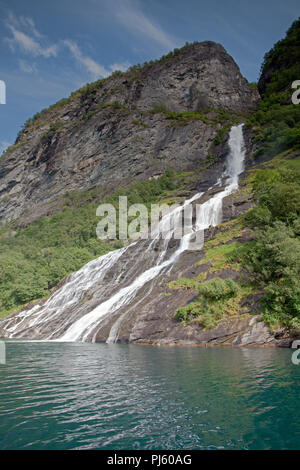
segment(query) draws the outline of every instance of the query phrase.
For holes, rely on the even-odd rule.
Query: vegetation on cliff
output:
[[[289,29],[285,38],[280,41],[265,55],[259,86],[263,98],[257,111],[250,120],[256,133],[256,139],[261,145],[256,155],[267,157],[285,151],[285,153],[273,161],[273,169],[265,169],[257,172],[253,182],[254,196],[259,205],[249,215],[249,220],[256,233],[256,240],[247,257],[248,265],[253,277],[264,290],[262,301],[265,321],[274,329],[284,326],[293,329],[300,330],[300,160],[299,156],[300,144],[300,106],[291,103],[291,96],[293,91],[291,87],[293,81],[300,78],[300,18]]]
[[[300,150],[300,106],[292,104],[292,83],[300,78],[300,18],[292,24],[288,31],[286,37],[275,44],[273,48],[265,55],[258,87],[262,97],[257,110],[248,120],[247,125],[252,128],[255,133],[255,140],[259,144],[259,148],[254,156],[272,157],[283,151],[293,148]]]
[[[228,269],[232,271],[242,271],[235,292],[231,294],[230,300],[237,299],[241,286],[248,286],[249,290],[244,292],[244,296],[252,292],[262,292],[260,303],[264,321],[276,332],[283,326],[293,332],[300,331],[300,105],[292,104],[292,82],[300,78],[300,18],[288,30],[286,37],[277,43],[265,56],[258,85],[262,98],[258,106],[258,110],[248,118],[247,123],[258,149],[252,157],[255,161],[268,160],[267,164],[259,165],[253,169],[246,183],[253,193],[257,206],[236,224],[216,236],[214,240],[206,244],[204,259],[199,263],[207,265],[207,272],[211,274]],[[199,291],[199,297],[187,306],[179,309],[175,312],[175,318],[181,321],[196,321],[205,327],[213,327],[230,312],[225,282],[217,278],[207,281],[205,275],[189,281],[183,279],[170,284],[170,288],[183,288]],[[236,239],[241,235],[243,226],[252,229],[252,241],[242,243]],[[223,289],[224,296],[220,300],[203,294],[212,285],[216,290]],[[239,313],[244,311],[237,302]]]
[[[264,313],[264,320],[275,330],[282,326],[300,331],[300,160],[296,159],[298,166],[293,165],[293,169],[282,167],[278,169],[261,170],[257,172],[253,184],[255,197],[259,204],[248,216],[248,220],[255,231],[256,240],[246,257],[247,265],[252,277],[264,291],[261,301]]]
[[[143,64],[137,64],[129,67],[128,70],[123,72],[119,70],[114,71],[110,76],[85,85],[79,89],[71,93],[71,95],[67,98],[62,99],[47,108],[43,109],[25,122],[22,130],[27,130],[48,120],[52,112],[56,112],[69,104],[78,100],[83,104],[83,103],[94,99],[97,91],[102,89],[105,83],[111,82],[118,77],[122,77],[130,81],[140,80],[143,74],[147,72],[148,69],[158,64],[162,64],[169,66],[176,61],[179,60],[180,55],[192,48],[192,47],[199,42],[196,41],[192,43],[186,42],[184,46],[180,48],[176,48],[160,58],[156,60],[152,60]],[[118,109],[123,108],[119,102],[114,105]],[[87,119],[92,115],[87,113],[84,118]],[[113,106],[113,103],[107,103],[106,106]],[[21,137],[22,131],[18,136]]]
[[[186,306],[178,309],[175,313],[175,319],[185,322],[193,320],[205,328],[212,328],[216,327],[219,321],[225,317],[242,313],[240,307],[240,301],[242,297],[249,293],[249,287],[245,286],[230,279],[223,279],[216,277],[203,282],[200,275],[200,279],[182,279],[176,283],[168,285],[171,288],[187,288],[195,290],[198,294],[197,298]]]

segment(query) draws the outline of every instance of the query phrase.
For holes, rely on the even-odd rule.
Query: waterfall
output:
[[[226,161],[226,167],[225,174],[228,178],[229,186],[230,191],[236,190],[238,187],[238,180],[239,176],[244,170],[244,163],[246,150],[245,148],[243,134],[243,123],[238,126],[233,126],[230,131],[228,144],[229,148],[229,152]]]
[[[115,264],[120,257],[125,253],[128,247],[113,251],[99,258],[88,263],[80,270],[71,275],[68,282],[51,296],[44,306],[36,305],[30,310],[20,312],[6,321],[5,330],[9,333],[9,337],[13,337],[16,330],[20,331],[25,322],[27,327],[32,328],[41,323],[44,323],[51,318],[52,320],[60,316],[61,312],[65,309],[80,301],[83,292],[87,291],[92,285],[95,279],[103,277],[110,267]]]
[[[59,289],[42,305],[35,305],[32,309],[18,313],[0,322],[0,326],[7,336],[11,338],[16,337],[37,338],[60,341],[95,341],[98,331],[117,315],[108,333],[107,342],[116,342],[122,322],[129,311],[147,297],[152,290],[154,283],[159,281],[160,277],[171,270],[184,251],[188,250],[192,238],[209,227],[218,225],[222,220],[222,202],[224,198],[238,189],[238,178],[244,167],[245,150],[243,136],[243,124],[231,128],[228,141],[229,151],[226,159],[225,170],[218,184],[225,181],[225,187],[201,205],[197,205],[196,223],[181,239],[175,248],[170,247],[170,243],[181,220],[184,210],[204,194],[198,193],[178,207],[164,216],[159,223],[153,239],[135,241],[126,247],[109,253],[87,264],[80,270],[72,274],[64,285]],[[163,241],[161,237],[162,229],[169,227],[167,236]],[[147,293],[138,298],[143,288],[149,288]]]
[[[126,305],[132,300],[138,290],[148,282],[155,278],[167,267],[171,265],[177,260],[181,253],[187,249],[190,239],[193,235],[193,231],[182,237],[178,248],[169,259],[163,261],[168,248],[168,243],[176,229],[176,221],[180,218],[175,216],[180,214],[184,207],[200,196],[202,194],[198,194],[189,200],[185,202],[183,206],[164,216],[159,225],[165,228],[167,224],[166,220],[173,219],[174,223],[170,223],[170,232],[165,240],[163,249],[155,265],[141,273],[131,284],[121,289],[109,299],[102,303],[89,313],[75,322],[60,339],[62,341],[76,341],[80,340],[85,341],[93,331],[95,327],[104,316],[110,312]],[[159,240],[160,234],[158,231],[155,241]]]

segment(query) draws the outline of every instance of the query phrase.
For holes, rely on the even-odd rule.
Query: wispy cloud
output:
[[[11,11],[4,23],[12,35],[4,38],[14,53],[20,50],[30,56],[47,58],[52,57],[57,57],[59,51],[62,52],[62,49],[67,48],[76,60],[85,70],[93,80],[102,77],[106,77],[116,70],[126,71],[131,64],[128,62],[115,63],[106,67],[92,58],[83,53],[81,49],[75,41],[71,39],[66,39],[55,44],[49,45],[47,38],[38,31],[32,18],[21,16],[17,17]],[[18,60],[20,70],[24,73],[29,74],[37,73],[37,64],[26,61],[23,58]]]
[[[64,41],[64,45],[68,47],[70,51],[76,60],[85,67],[90,74],[95,78],[100,77],[98,76],[105,77],[111,73],[105,67],[98,63],[90,57],[84,55],[78,46],[74,41],[68,39]]]
[[[83,54],[77,43],[68,39],[63,41],[65,46],[69,49],[73,56],[87,71],[91,75],[94,80],[100,77],[106,77],[110,75],[113,71],[119,70],[123,71],[127,70],[130,65],[130,62],[115,63],[106,67],[97,62],[93,59]]]
[[[119,0],[115,6],[115,15],[119,23],[120,23],[132,33],[148,40],[154,41],[165,49],[173,49],[178,45],[178,41],[163,30],[159,24],[147,17],[140,7],[139,3],[133,0]]]
[[[32,55],[36,57],[40,56],[47,58],[57,55],[58,46],[56,44],[52,45],[46,45],[44,38],[38,31],[35,26],[33,19],[25,17],[17,17],[12,13],[10,13],[6,21],[6,27],[10,30],[11,36],[5,38],[13,51],[17,48],[28,54]]]

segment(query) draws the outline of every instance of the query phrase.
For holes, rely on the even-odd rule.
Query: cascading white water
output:
[[[138,290],[148,282],[157,276],[166,267],[172,265],[182,252],[188,249],[189,241],[194,232],[192,232],[183,237],[179,246],[175,253],[167,260],[163,262],[162,261],[167,250],[167,244],[164,244],[164,249],[158,260],[157,265],[145,271],[128,286],[122,289],[104,303],[100,304],[97,308],[74,323],[61,338],[62,341],[75,341],[79,339],[84,341],[89,335],[102,317],[111,311],[119,308],[129,303]],[[222,199],[236,189],[238,184],[238,177],[243,169],[244,154],[243,141],[242,125],[231,128],[228,145],[230,150],[227,160],[225,175],[229,177],[229,185],[222,191],[200,206],[200,211],[198,211],[197,230],[204,230],[210,226],[214,226],[221,222]],[[115,342],[116,330],[113,325],[111,332],[115,335],[109,334],[109,342]],[[161,220],[161,225],[166,225],[166,217],[171,217],[175,218],[176,214],[172,213]],[[198,194],[191,199],[185,202],[185,206],[202,195]],[[174,209],[177,213],[179,209]],[[173,229],[176,227],[174,223]]]
[[[227,185],[224,190],[211,198],[205,203],[197,207],[197,230],[203,229],[204,230],[210,226],[215,226],[222,222],[222,201],[227,196],[238,189],[238,184],[239,176],[244,170],[245,151],[246,151],[244,143],[243,132],[243,124],[231,127],[228,143],[229,151],[226,160],[226,165],[225,170],[220,180],[225,179]]]
[[[243,132],[243,123],[238,126],[233,126],[230,131],[228,144],[229,148],[229,153],[227,157],[226,164],[225,176],[228,176],[230,190],[234,190],[238,188],[238,179],[240,174],[244,171],[244,167],[245,153],[246,151],[244,143]]]
[[[167,267],[171,265],[177,260],[181,253],[187,249],[189,240],[193,235],[193,231],[182,237],[178,248],[172,256],[167,260],[163,261],[167,248],[168,243],[165,243],[162,251],[155,265],[140,274],[130,285],[123,288],[106,301],[102,303],[89,313],[82,317],[73,324],[60,339],[62,341],[84,341],[87,339],[101,319],[107,314],[120,308],[129,303],[133,298],[138,290],[148,282],[152,280],[156,277]],[[164,216],[159,225],[165,227],[167,226],[166,219],[173,217],[179,213],[177,207],[174,211]],[[166,242],[170,240],[176,229],[176,224],[169,223],[170,231],[165,241]],[[201,196],[201,194],[197,194],[189,200],[180,208],[181,212],[185,206]],[[157,233],[156,240],[159,240],[160,232]]]
[[[198,232],[203,231],[209,227],[218,225],[222,219],[222,200],[238,188],[238,178],[244,167],[245,150],[244,146],[242,125],[231,127],[228,144],[229,152],[226,161],[226,168],[222,178],[226,183],[225,189],[219,192],[202,204],[197,206],[196,225],[190,231],[182,237],[176,250],[167,257],[169,253],[169,241],[174,235],[177,226],[181,221],[181,216],[184,209],[202,196],[202,193],[196,194],[181,206],[163,217],[159,224],[157,232],[152,241],[135,241],[126,247],[107,254],[89,263],[76,273],[72,274],[64,286],[55,292],[43,306],[37,305],[30,310],[21,312],[11,318],[7,319],[1,327],[9,337],[18,337],[24,328],[33,333],[51,322],[51,333],[43,337],[60,341],[81,341],[94,340],[101,324],[109,317],[121,309],[131,304],[141,289],[172,268],[182,253],[189,248],[191,238]],[[88,313],[78,312],[70,317],[68,311],[72,306],[82,304],[83,294],[103,280],[104,276],[112,269],[118,267],[118,276],[114,281],[112,288],[118,283],[119,279],[129,277],[129,283],[117,290],[113,288],[112,293],[107,299],[101,302]],[[163,242],[163,246],[150,266],[145,265],[145,269],[139,273],[135,273],[130,277],[127,271],[127,262],[128,250],[139,249],[139,244],[144,243],[141,255],[145,252],[151,253],[152,249],[160,240],[162,231],[166,227],[170,227],[167,238]],[[109,334],[107,342],[115,342],[118,338],[118,333],[122,320],[126,314],[126,311],[114,322]],[[141,258],[139,265],[144,262]]]
[[[38,304],[29,310],[20,312],[8,321],[4,329],[8,332],[9,337],[13,337],[16,330],[22,329],[22,325],[27,321],[27,328],[31,328],[46,322],[51,316],[51,320],[60,315],[63,310],[79,301],[82,296],[82,292],[86,292],[96,279],[104,276],[106,272],[126,251],[128,247],[110,252],[103,256],[86,264],[82,269],[72,274],[69,280],[62,288],[55,292],[42,307]]]

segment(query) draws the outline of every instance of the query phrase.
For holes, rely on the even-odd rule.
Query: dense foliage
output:
[[[271,50],[265,54],[261,69],[261,77],[259,83],[259,89],[264,98],[273,94],[289,89],[292,81],[298,79],[300,75],[300,17],[298,20],[294,21],[284,38],[276,43]]]
[[[283,325],[291,329],[300,329],[300,166],[297,157],[300,146],[300,106],[292,104],[291,98],[293,91],[291,87],[293,80],[300,80],[300,18],[289,29],[285,38],[276,43],[272,49],[265,55],[259,86],[262,97],[258,111],[249,119],[248,123],[256,133],[256,140],[260,146],[256,154],[265,157],[273,156],[285,151],[277,165],[274,159],[274,169],[257,171],[253,184],[254,194],[259,205],[249,214],[249,219],[256,232],[256,241],[249,252],[247,261],[249,269],[254,279],[264,291],[262,302],[265,320],[274,330]]]
[[[247,255],[248,267],[254,279],[263,289],[262,305],[264,310],[264,320],[275,329],[282,325],[294,329],[300,329],[300,167],[292,169],[283,168],[278,170],[262,170],[257,173],[254,182],[255,197],[260,204],[249,214],[248,218],[256,231],[256,242]]]
[[[262,67],[262,73],[259,82],[259,90],[263,99],[260,101],[258,110],[248,120],[248,126],[250,126],[256,131],[256,141],[261,145],[255,156],[262,155],[266,157],[271,157],[289,148],[300,149],[300,106],[295,106],[291,100],[293,91],[292,86],[293,82],[300,79],[300,18],[293,23],[287,33],[286,37],[275,44],[273,48],[265,55],[264,61]]]
[[[241,289],[238,283],[230,279],[222,279],[217,277],[207,281],[198,283],[192,280],[180,280],[181,286],[178,287],[183,287],[182,282],[187,281],[184,286],[187,288],[192,288],[198,291],[198,298],[186,306],[179,308],[175,313],[175,319],[182,321],[196,321],[206,328],[212,328],[216,326],[218,322],[222,319],[224,314],[232,313],[236,302],[232,301],[237,299],[237,295]]]

